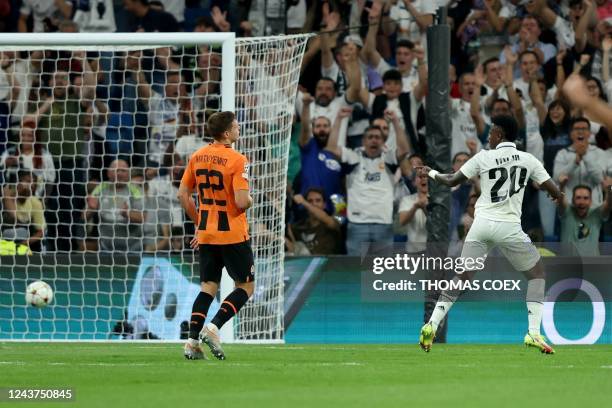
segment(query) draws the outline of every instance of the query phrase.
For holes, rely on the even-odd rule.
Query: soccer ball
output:
[[[53,291],[49,284],[45,282],[41,281],[36,281],[30,284],[29,284],[26,290],[26,303],[35,307],[45,307],[52,302],[53,298]]]

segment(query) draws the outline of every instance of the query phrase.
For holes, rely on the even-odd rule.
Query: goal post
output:
[[[30,210],[30,226],[24,226],[14,207],[0,204],[0,340],[56,340],[157,339],[174,341],[183,338],[194,298],[199,290],[198,256],[186,248],[193,231],[174,198],[181,171],[190,154],[206,140],[205,119],[218,110],[235,111],[242,131],[235,148],[249,158],[251,192],[255,203],[247,212],[255,261],[255,293],[236,318],[221,329],[224,342],[282,342],[284,337],[283,316],[283,259],[287,165],[295,98],[302,59],[309,35],[299,35],[237,39],[234,33],[13,33],[0,35],[0,53],[4,74],[12,89],[5,103],[11,108],[10,129],[4,129],[9,140],[0,160],[0,174],[14,203],[19,201],[20,184],[31,183],[31,200],[40,202],[43,222]],[[41,310],[25,304],[24,291],[28,283],[40,279],[50,284],[56,294],[53,304]],[[32,254],[2,249],[1,243],[25,243],[39,228],[44,238],[31,246]],[[224,272],[220,294],[221,299],[233,290],[233,283]],[[209,316],[220,306],[214,301]],[[33,177],[22,179],[23,172]]]

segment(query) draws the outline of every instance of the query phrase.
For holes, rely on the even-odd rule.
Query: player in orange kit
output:
[[[189,359],[204,359],[200,341],[207,344],[214,356],[221,360],[226,358],[220,343],[219,329],[239,311],[253,293],[254,283],[254,259],[249,239],[247,218],[245,212],[252,204],[248,182],[248,159],[233,149],[232,144],[239,138],[239,126],[233,112],[219,112],[210,116],[207,122],[208,131],[214,139],[213,143],[198,150],[192,155],[181,182],[178,197],[189,218],[197,225],[196,236],[192,242],[192,246],[198,245],[200,254],[200,273],[201,291],[195,299],[192,310],[189,338],[184,348],[184,356]],[[218,290],[224,266],[235,283],[235,288],[223,301],[219,310],[210,323],[204,325],[208,310]],[[191,193],[197,190],[199,206],[197,210]]]

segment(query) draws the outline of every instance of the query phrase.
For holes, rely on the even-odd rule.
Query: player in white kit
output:
[[[475,206],[475,219],[466,237],[461,257],[470,258],[485,257],[492,248],[497,247],[516,269],[524,273],[528,280],[526,300],[528,313],[529,330],[523,341],[527,346],[534,347],[547,354],[553,354],[554,350],[546,342],[540,331],[545,290],[544,271],[539,253],[527,234],[521,230],[521,210],[525,186],[532,180],[549,193],[551,199],[559,204],[563,200],[563,195],[539,161],[531,154],[517,150],[514,141],[517,135],[518,127],[515,119],[509,116],[498,116],[492,120],[492,125],[489,135],[490,150],[482,150],[470,159],[455,174],[442,174],[425,166],[418,169],[421,174],[426,174],[435,181],[452,187],[480,175],[481,194]],[[430,351],[438,326],[461,293],[461,290],[448,290],[441,293],[431,317],[421,330],[420,337],[420,345],[423,350]],[[474,275],[474,271],[455,275],[454,281],[469,280]]]

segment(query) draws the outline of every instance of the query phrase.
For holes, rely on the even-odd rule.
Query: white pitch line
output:
[[[313,365],[320,366],[361,366],[365,365],[363,363],[355,362],[344,362],[336,363],[326,362],[322,362],[320,363],[316,363]],[[300,363],[306,365],[309,363]]]

